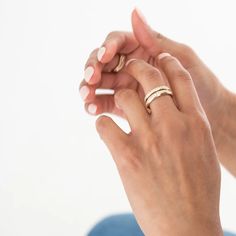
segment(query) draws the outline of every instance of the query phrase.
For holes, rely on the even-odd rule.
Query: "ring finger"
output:
[[[161,73],[157,68],[153,67],[144,61],[135,59],[130,59],[126,64],[126,66],[125,71],[128,73],[135,79],[140,83],[143,88],[145,94],[149,93],[152,89],[157,88],[157,87],[167,85]],[[155,99],[150,105],[150,107],[152,111],[153,116],[159,115],[165,111],[169,109],[173,109],[177,110],[177,108],[174,103],[172,98],[169,96],[162,96],[157,99]]]

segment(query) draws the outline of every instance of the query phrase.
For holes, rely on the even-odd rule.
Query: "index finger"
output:
[[[109,62],[114,58],[117,53],[121,53],[128,54],[135,50],[139,45],[139,44],[132,32],[125,32],[115,31],[110,33],[109,33],[107,37],[102,45],[98,51],[97,56],[98,61],[104,64]]]

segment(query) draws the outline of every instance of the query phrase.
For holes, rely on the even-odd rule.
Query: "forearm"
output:
[[[225,103],[223,115],[222,119],[218,119],[221,121],[217,125],[217,129],[219,129],[218,135],[214,135],[214,130],[213,128],[213,133],[215,140],[216,145],[221,163],[235,176],[236,176],[236,95],[231,92],[227,91],[224,99],[222,98]]]

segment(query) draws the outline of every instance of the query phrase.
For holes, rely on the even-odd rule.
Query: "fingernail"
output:
[[[86,99],[90,91],[88,87],[86,86],[82,86],[84,87],[81,87],[79,91],[80,93],[81,98],[84,100]]]
[[[92,77],[94,73],[94,68],[91,66],[89,66],[89,68],[88,66],[84,72],[84,78],[86,82],[89,82]]]
[[[126,63],[125,65],[126,67],[132,62],[138,60],[134,58],[133,59],[129,59]]]
[[[104,55],[106,51],[106,48],[105,47],[101,47],[98,51],[97,56],[98,61],[102,61],[101,60]]]
[[[88,112],[91,114],[96,114],[97,109],[97,105],[93,104],[89,104],[88,108]]]
[[[146,24],[147,24],[147,21],[145,17],[142,12],[141,12],[139,8],[135,7],[135,10],[141,20]]]
[[[169,53],[162,53],[158,55],[158,60],[160,60],[166,57],[171,56]]]

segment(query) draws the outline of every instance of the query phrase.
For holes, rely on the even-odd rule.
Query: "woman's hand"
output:
[[[154,100],[151,104],[152,115],[148,114],[137,92],[132,89],[122,89],[115,93],[115,102],[125,115],[132,131],[127,134],[120,129],[110,117],[102,116],[97,119],[96,126],[100,136],[110,150],[116,164],[132,208],[137,220],[146,236],[163,235],[173,236],[202,235],[211,236],[223,235],[219,217],[220,170],[215,147],[209,123],[198,98],[191,76],[183,67],[177,59],[166,54],[162,54],[158,63],[159,67],[167,77],[174,94],[173,99],[169,96],[162,96]],[[134,60],[127,64],[125,71],[142,86],[145,94],[154,88],[166,84],[160,71],[142,60]]]
[[[94,91],[98,88],[112,89],[116,91],[123,88],[127,88],[132,89],[138,93],[141,99],[144,95],[143,90],[138,82],[132,79],[128,74],[123,71],[119,73],[109,73],[118,63],[117,53],[126,54],[128,58],[138,58],[143,60],[156,67],[156,56],[163,52],[167,52],[178,58],[182,64],[191,75],[198,93],[201,102],[209,120],[221,162],[236,176],[236,161],[235,154],[236,128],[232,126],[235,119],[234,114],[230,115],[232,110],[232,106],[236,108],[236,98],[220,84],[217,78],[207,67],[190,47],[171,40],[152,30],[137,10],[134,10],[132,16],[133,33],[123,32],[113,32],[109,34],[103,45],[106,49],[105,53],[102,47],[99,53],[97,49],[92,53],[87,62],[85,68],[90,68],[86,70],[86,76],[89,81],[84,80],[81,84],[81,90],[85,103],[85,108],[90,114],[97,115],[106,112],[112,113],[124,117],[123,112],[115,106],[114,97],[110,95],[102,95],[96,96]],[[96,55],[99,54],[99,61]]]

